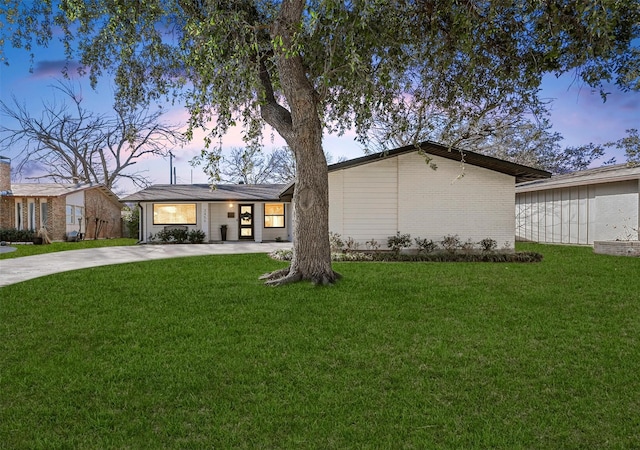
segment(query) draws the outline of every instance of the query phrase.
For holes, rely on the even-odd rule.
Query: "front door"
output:
[[[253,239],[254,237],[253,204],[240,204],[239,207],[239,216],[240,228],[239,239]]]

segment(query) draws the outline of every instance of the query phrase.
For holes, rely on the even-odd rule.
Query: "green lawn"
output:
[[[120,238],[118,239],[85,240],[78,242],[56,242],[46,245],[20,244],[10,244],[17,250],[7,253],[0,254],[0,259],[5,259],[56,252],[100,247],[115,246],[127,246],[136,244],[138,239]]]
[[[284,266],[261,255],[209,256],[121,265],[60,274],[0,289],[0,448],[152,448],[337,448],[638,448],[640,444],[640,259],[594,255],[590,248],[526,245],[519,249],[542,252],[546,258],[538,264],[444,263],[335,263],[345,279],[327,289],[304,284],[269,289],[256,280],[261,273]]]

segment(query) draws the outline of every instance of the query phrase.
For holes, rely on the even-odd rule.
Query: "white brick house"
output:
[[[335,164],[329,166],[329,230],[346,238],[351,237],[364,248],[367,241],[376,240],[382,247],[386,246],[387,238],[399,232],[440,242],[445,235],[458,235],[461,240],[477,242],[485,238],[495,239],[500,247],[506,244],[512,248],[514,243],[514,204],[516,183],[549,177],[550,173],[475,153],[457,150],[432,142],[425,142],[418,147],[408,146]],[[294,187],[290,186],[284,193],[291,195]],[[435,170],[430,167],[428,160],[438,166]]]
[[[364,248],[366,242],[375,239],[382,247],[386,246],[387,238],[399,232],[437,241],[448,235],[458,235],[461,240],[477,242],[486,238],[495,239],[500,246],[514,247],[515,183],[550,177],[547,172],[471,152],[462,152],[430,141],[417,146],[408,146],[335,164],[329,166],[329,230],[346,238],[352,238]],[[221,240],[220,225],[226,225],[228,240],[250,239],[259,242],[278,239],[291,240],[294,220],[291,202],[296,183],[285,185],[220,185],[213,191],[206,185],[156,185],[124,198],[122,202],[136,202],[142,211],[140,237],[143,242],[166,227],[180,226],[205,231],[207,241]],[[438,167],[435,171],[428,165],[426,156]]]
[[[291,240],[291,202],[280,199],[280,193],[286,185],[219,185],[214,189],[204,183],[194,185],[154,185],[122,199],[121,202],[134,203],[140,208],[140,241],[146,243],[166,228],[182,227],[188,230],[199,230],[205,233],[205,242],[226,240],[248,240],[258,242],[280,240],[286,241]],[[226,232],[223,237],[223,226]]]

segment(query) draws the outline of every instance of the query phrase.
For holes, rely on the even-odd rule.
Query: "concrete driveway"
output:
[[[133,262],[181,257],[223,254],[268,253],[277,249],[292,249],[292,243],[225,242],[217,244],[200,244],[146,245],[115,247],[107,247],[50,253],[25,257],[0,260],[0,287],[56,273],[93,267]]]

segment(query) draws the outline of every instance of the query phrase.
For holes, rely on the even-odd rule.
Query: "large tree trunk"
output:
[[[290,267],[282,271],[275,272],[264,277],[269,285],[277,285],[300,280],[309,280],[316,284],[333,284],[340,276],[332,270],[328,228],[328,178],[327,165],[322,146],[322,133],[319,126],[299,128],[297,134],[299,138],[293,147],[296,158],[297,176],[293,199],[294,215],[293,258]],[[320,122],[316,116],[315,121]]]
[[[327,165],[322,146],[322,126],[319,116],[319,109],[317,93],[307,78],[301,58],[288,52],[296,26],[300,22],[305,0],[289,0],[282,2],[280,14],[272,30],[272,37],[282,39],[283,48],[276,52],[275,61],[280,83],[290,111],[277,103],[273,94],[270,78],[265,66],[261,75],[265,91],[266,103],[263,109],[263,118],[281,134],[293,151],[296,159],[296,184],[293,198],[294,216],[293,259],[289,268],[262,276],[268,280],[266,284],[277,285],[295,281],[308,280],[320,284],[331,284],[340,276],[332,270],[328,228],[328,176]]]

